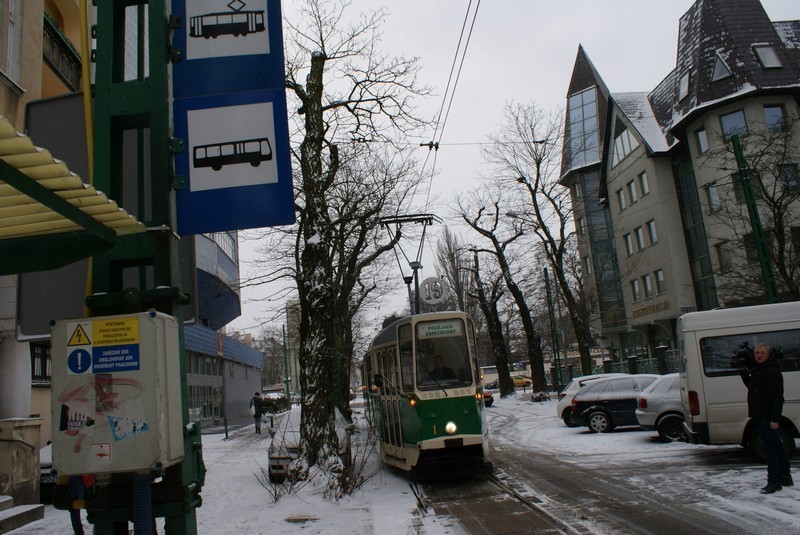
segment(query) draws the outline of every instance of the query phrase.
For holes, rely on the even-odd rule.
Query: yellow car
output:
[[[524,375],[513,375],[512,378],[515,387],[530,387],[532,384],[532,378]]]

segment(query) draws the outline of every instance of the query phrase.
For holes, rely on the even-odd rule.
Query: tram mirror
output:
[[[382,378],[380,374],[375,374],[374,380],[374,384],[378,387],[380,388],[384,387]]]

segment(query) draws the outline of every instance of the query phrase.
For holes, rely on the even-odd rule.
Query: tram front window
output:
[[[443,387],[468,386],[472,384],[472,376],[464,322],[457,318],[416,323],[416,374],[417,388],[421,390],[431,390]]]

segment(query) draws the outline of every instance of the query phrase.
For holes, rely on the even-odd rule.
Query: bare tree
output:
[[[781,125],[753,124],[748,135],[740,140],[747,167],[746,175],[755,198],[761,224],[767,243],[768,257],[781,298],[785,300],[800,300],[800,181],[797,164],[800,154],[798,143],[800,123],[796,117],[785,117]],[[710,245],[716,254],[718,274],[716,278],[718,297],[725,306],[739,306],[766,302],[765,283],[753,237],[753,225],[748,213],[744,192],[744,184],[737,165],[732,142],[720,138],[719,149],[709,151],[708,162],[720,179],[706,186],[709,202],[714,204],[708,218]]]
[[[515,302],[525,334],[528,359],[530,363],[532,372],[533,390],[537,392],[544,392],[548,389],[544,371],[544,362],[541,344],[542,339],[534,324],[530,307],[524,293],[511,268],[510,250],[509,246],[525,234],[518,228],[512,229],[510,236],[503,238],[499,237],[501,203],[496,200],[491,203],[493,209],[487,209],[486,205],[475,197],[473,204],[478,207],[472,210],[459,199],[458,208],[462,219],[476,232],[491,244],[490,248],[479,248],[478,251],[489,253],[495,257],[503,276],[504,281]]]
[[[347,210],[335,196],[336,186],[355,151],[342,151],[340,145],[344,142],[388,140],[418,125],[418,119],[412,115],[410,99],[427,91],[416,82],[417,60],[391,57],[379,52],[380,25],[386,12],[380,10],[367,14],[354,24],[348,24],[344,18],[348,1],[306,0],[302,5],[298,22],[287,21],[286,86],[292,101],[297,102],[299,147],[294,153],[298,166],[298,192],[299,230],[297,234],[295,276],[300,307],[300,381],[303,409],[301,423],[300,455],[290,468],[292,478],[306,479],[312,465],[326,473],[330,482],[327,492],[337,498],[343,488],[340,479],[345,472],[340,458],[334,424],[334,353],[340,342],[338,331],[348,327],[337,321],[337,313],[353,304],[353,296],[345,289],[357,287],[359,276],[347,278],[341,272],[342,266],[353,267],[354,258],[344,261],[342,238],[359,256],[358,240],[367,240],[353,227],[344,230],[340,225]]]
[[[567,268],[570,241],[574,236],[569,190],[558,183],[561,154],[563,118],[561,113],[545,113],[534,104],[508,104],[506,108],[504,122],[499,133],[491,136],[492,144],[483,151],[487,161],[496,168],[498,180],[507,187],[516,183],[527,195],[507,213],[515,218],[513,223],[517,232],[521,234],[529,230],[536,238],[544,257],[551,268],[559,293],[564,301],[577,341],[583,373],[591,373],[591,334],[585,302],[576,292],[576,288]]]
[[[502,321],[497,307],[504,293],[504,280],[502,274],[486,270],[482,273],[479,260],[479,250],[473,250],[472,285],[469,295],[476,299],[484,316],[491,345],[492,361],[498,371],[498,380],[501,397],[505,397],[515,392],[514,384],[510,374],[508,346],[505,339]]]

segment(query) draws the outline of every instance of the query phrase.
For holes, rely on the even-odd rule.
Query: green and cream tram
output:
[[[440,312],[405,317],[384,328],[372,342],[362,365],[362,374],[367,413],[380,441],[381,454],[384,462],[419,476],[433,475],[445,469],[448,475],[480,473],[492,469],[487,457],[488,434],[483,415],[484,401],[477,360],[473,321],[467,314],[460,312]]]

